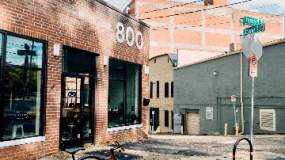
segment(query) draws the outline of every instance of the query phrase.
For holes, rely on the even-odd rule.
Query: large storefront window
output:
[[[2,50],[3,52],[3,34],[0,33],[0,82],[2,78],[2,64],[1,66],[2,62],[3,56]]]
[[[6,48],[3,54],[5,58],[0,66],[1,71],[3,72],[2,77],[0,101],[0,141],[4,141],[29,137],[38,136],[43,134],[43,128],[42,123],[43,115],[42,111],[43,105],[43,90],[44,70],[43,66],[44,44],[39,42],[8,35],[6,37],[6,41],[1,41],[2,45],[6,43]]]
[[[110,60],[109,71],[109,92],[108,105],[109,103],[108,110],[108,127],[126,126],[127,125],[139,124],[141,121],[141,107],[140,100],[141,94],[140,89],[140,85],[141,77],[140,79],[141,70],[141,66],[139,65],[129,63],[115,60]]]

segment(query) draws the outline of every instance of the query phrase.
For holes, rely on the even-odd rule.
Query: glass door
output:
[[[60,130],[61,134],[61,148],[65,148],[77,146],[81,146],[86,141],[92,140],[92,126],[91,119],[92,119],[91,115],[92,111],[91,112],[90,84],[90,80],[89,76],[77,75],[72,75],[64,74],[62,78],[62,93],[61,116],[61,126]]]

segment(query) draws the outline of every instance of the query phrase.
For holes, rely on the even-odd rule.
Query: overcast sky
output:
[[[285,0],[253,0],[253,1],[240,5],[236,5],[235,7],[261,12],[271,13],[277,15],[285,15]],[[104,0],[107,2],[120,9],[122,9],[131,1],[129,0]],[[194,0],[177,0],[175,1],[187,2],[196,1]],[[244,0],[229,0],[230,3],[239,2]]]

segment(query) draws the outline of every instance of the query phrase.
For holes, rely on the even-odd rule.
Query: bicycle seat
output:
[[[83,147],[75,147],[73,148],[69,148],[65,149],[66,152],[73,155],[74,154],[79,151],[84,150],[86,149]]]

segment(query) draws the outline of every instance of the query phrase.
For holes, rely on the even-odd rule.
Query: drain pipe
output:
[[[243,54],[244,53],[240,52],[240,96],[241,112],[241,133],[239,134],[244,134],[244,111],[243,96]]]

